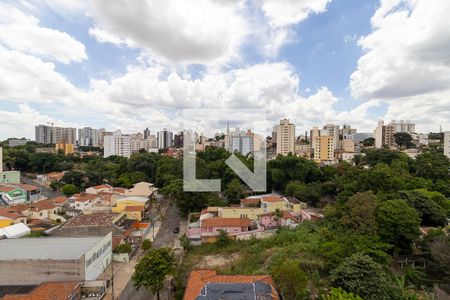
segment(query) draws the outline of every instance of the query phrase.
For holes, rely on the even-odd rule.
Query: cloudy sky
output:
[[[348,123],[362,131],[372,131],[378,119],[401,119],[415,121],[420,132],[437,131],[440,125],[450,131],[450,0],[373,0],[356,1],[340,0],[132,0],[20,0],[16,1],[0,0],[0,139],[14,136],[34,138],[34,125],[53,121],[56,125],[87,126],[136,132],[146,127],[156,130],[166,127],[176,129],[181,126],[181,108],[262,108],[267,110],[269,119],[274,122],[283,117],[289,117],[298,127],[297,132],[328,122]]]

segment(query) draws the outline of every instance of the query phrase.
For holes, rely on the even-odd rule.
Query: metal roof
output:
[[[32,259],[36,260],[51,259],[59,260],[78,259],[105,237],[100,237],[76,238],[59,237],[39,238],[33,238],[11,239],[0,240],[0,260],[23,260]]]

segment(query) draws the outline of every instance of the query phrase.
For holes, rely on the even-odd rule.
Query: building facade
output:
[[[284,119],[280,121],[280,124],[275,126],[276,138],[276,154],[287,155],[290,153],[294,154],[295,134],[295,124],[290,123],[288,119]]]
[[[85,127],[78,130],[78,145],[84,147],[99,147],[99,130],[91,128],[92,127]]]
[[[62,139],[69,144],[76,144],[77,137],[76,128],[72,128],[58,127],[43,125],[36,125],[35,128],[35,139],[37,143],[44,144],[53,144],[60,143]]]
[[[119,130],[110,135],[104,136],[104,158],[115,155],[119,156],[128,157],[128,159],[131,155],[131,138],[127,135],[123,135],[121,131]]]
[[[333,161],[334,159],[335,142],[333,136],[329,136],[323,135],[325,136],[320,136],[315,138],[314,159],[315,161],[320,162]]]
[[[161,149],[165,149],[169,148],[173,146],[173,132],[172,132],[165,128],[163,131],[159,131],[158,134],[158,148]]]
[[[450,160],[450,131],[444,133],[444,155],[446,155]]]

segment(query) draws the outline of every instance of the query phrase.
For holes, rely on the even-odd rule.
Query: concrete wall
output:
[[[84,258],[82,257],[77,260],[8,260],[0,262],[0,283],[3,285],[33,285],[48,281],[77,281],[84,280],[85,275]]]
[[[94,280],[108,267],[112,260],[112,237],[111,232],[100,241],[85,254],[85,259],[86,273],[85,280]]]

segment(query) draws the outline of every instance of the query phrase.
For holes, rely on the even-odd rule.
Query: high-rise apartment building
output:
[[[104,128],[98,130],[99,139],[98,143],[100,147],[103,147],[104,145],[104,138],[105,136],[109,136],[113,135],[113,132],[105,131],[107,130],[103,129]]]
[[[42,125],[38,125],[36,126],[35,127],[35,141],[40,144],[51,144],[52,142],[52,127],[50,126]]]
[[[182,131],[180,132],[179,133],[174,135],[174,147],[177,148],[183,148],[184,132]]]
[[[237,128],[235,131],[230,134],[229,139],[230,145],[230,149],[229,151],[233,153],[233,152],[237,151],[243,155],[246,155],[250,153],[254,153],[254,136],[253,132],[249,130],[246,132],[241,131]]]
[[[393,127],[393,129],[394,133],[403,132],[410,133],[408,134],[415,133],[415,123],[411,123],[410,121],[406,121],[402,120],[398,121],[393,120],[389,125]]]
[[[334,149],[338,149],[339,148],[340,132],[339,125],[329,124],[326,125],[322,127],[324,128],[321,130],[320,131],[320,136],[329,136],[333,137],[333,145]]]
[[[276,154],[287,155],[290,153],[294,154],[295,132],[295,124],[290,123],[288,119],[280,120],[280,124],[275,126],[276,138],[276,144],[277,142],[276,150]]]
[[[99,147],[99,138],[100,140],[99,130],[91,128],[92,127],[83,127],[85,128],[78,129],[78,145],[84,147]]]
[[[334,137],[332,136],[322,135],[324,136],[315,137],[314,159],[315,161],[320,162],[329,162],[334,161],[334,154],[335,146]]]
[[[444,155],[446,155],[450,160],[450,131],[446,132],[444,132]]]
[[[121,131],[119,130],[110,135],[104,136],[104,158],[114,155],[128,157],[128,159],[131,155],[131,137],[127,135],[123,135]]]
[[[163,131],[159,131],[158,134],[158,148],[161,149],[165,149],[169,148],[173,146],[173,132],[169,131],[168,129],[164,128]]]
[[[35,126],[35,138],[37,143],[46,144],[55,144],[59,143],[63,140],[68,144],[76,144],[77,135],[76,134],[76,128],[70,128],[58,127],[43,125]]]
[[[380,120],[382,121],[379,121],[377,126],[375,130],[374,129],[375,147],[377,148],[381,148],[386,147],[390,148],[395,146],[395,142],[394,135],[397,131],[395,131],[395,126],[391,123],[387,125],[384,125],[384,121]]]
[[[310,140],[311,148],[314,149],[315,147],[316,136],[317,137],[321,136],[320,135],[320,131],[319,127],[315,126],[310,132]]]
[[[151,134],[149,128],[146,128],[143,133],[144,133],[144,139],[149,139],[149,138]]]

